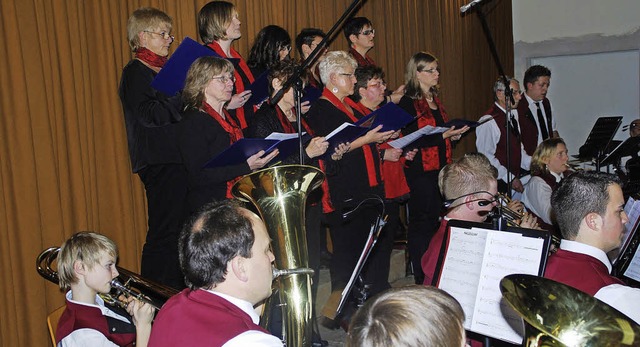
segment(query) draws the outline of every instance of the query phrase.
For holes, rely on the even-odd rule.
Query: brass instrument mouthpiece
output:
[[[305,275],[313,276],[314,272],[314,270],[310,268],[287,269],[278,269],[274,267],[272,269],[272,278],[275,279],[281,276],[294,275],[302,274]]]

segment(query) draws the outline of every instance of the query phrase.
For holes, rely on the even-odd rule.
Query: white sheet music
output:
[[[465,329],[485,335],[518,344],[521,343],[523,334],[521,318],[503,301],[499,286],[500,280],[507,275],[517,273],[537,275],[544,251],[544,239],[540,238],[525,237],[518,233],[505,232],[478,228],[470,229],[451,227],[448,246],[438,284],[439,288],[445,290],[459,301],[465,313]]]
[[[292,134],[287,133],[283,133],[273,132],[264,139],[271,140],[271,139],[276,140],[285,140],[295,138],[299,137],[297,133],[290,133]],[[306,132],[302,132],[302,136],[306,135]]]
[[[634,280],[640,282],[640,251],[639,253],[640,247],[638,247],[629,265],[625,271],[623,275]]]
[[[482,259],[486,242],[487,230],[482,229],[476,230],[450,227],[450,239],[440,278],[437,286],[455,297],[461,305],[465,314],[465,329],[470,330],[473,317],[478,285],[482,267]]]
[[[404,136],[392,141],[389,141],[388,144],[394,148],[401,149],[407,146],[419,138],[423,136],[437,133],[441,133],[446,131],[450,128],[440,127],[435,127],[427,125],[421,128],[414,132]]]
[[[512,233],[492,231],[488,233],[482,266],[482,272],[478,286],[478,292],[475,304],[475,310],[471,330],[482,334],[517,343],[521,343],[524,333],[520,316],[514,311],[502,297],[499,284],[501,279],[508,275],[517,273],[534,275],[538,274],[544,244],[543,239],[525,237],[517,233]]]

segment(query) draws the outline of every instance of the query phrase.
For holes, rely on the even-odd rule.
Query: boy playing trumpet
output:
[[[119,275],[116,265],[118,250],[114,242],[105,236],[91,232],[78,232],[62,244],[57,258],[59,281],[59,285],[62,290],[69,290],[66,294],[66,308],[59,321],[55,335],[58,347],[85,346],[130,346],[147,347],[155,310],[149,305],[136,300],[130,300],[125,310],[108,305],[97,294],[108,294],[111,288],[111,281]]]

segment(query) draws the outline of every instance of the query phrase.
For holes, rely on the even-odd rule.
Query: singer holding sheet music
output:
[[[192,64],[187,74],[182,95],[187,109],[178,131],[178,145],[188,173],[188,185],[187,204],[190,212],[194,212],[206,203],[232,197],[231,188],[237,179],[241,176],[263,167],[278,154],[276,150],[263,157],[265,151],[261,151],[250,157],[244,163],[209,169],[202,167],[206,162],[225,150],[233,143],[244,137],[241,128],[223,106],[231,99],[235,78],[233,65],[228,60],[214,57],[200,57]]]
[[[409,151],[403,157],[403,150],[393,148],[385,142],[379,145],[378,149],[381,161],[381,172],[385,193],[385,211],[388,216],[387,222],[369,259],[369,265],[378,269],[372,283],[372,295],[390,287],[388,280],[388,276],[390,268],[390,256],[392,251],[395,232],[400,227],[399,202],[405,202],[408,198],[409,190],[404,173],[405,160],[412,160],[418,150]],[[354,93],[347,101],[352,107],[366,116],[378,108],[385,98],[386,85],[382,68],[372,65],[358,67],[355,72],[357,81],[354,89]],[[396,139],[399,135],[400,131],[396,131],[391,137]]]
[[[466,126],[459,129],[452,127],[445,132],[423,137],[411,144],[409,149],[417,148],[421,150],[412,161],[407,163],[405,173],[411,193],[411,199],[409,203],[409,216],[408,246],[414,273],[416,284],[421,284],[424,280],[420,265],[420,260],[436,230],[441,208],[441,199],[438,187],[438,171],[451,161],[451,140],[459,140],[462,134],[470,128]],[[441,102],[437,97],[440,72],[438,60],[431,53],[419,52],[412,56],[407,65],[405,79],[405,94],[397,105],[418,119],[403,130],[403,134],[411,133],[425,126],[443,126],[448,120],[448,116]]]
[[[342,214],[354,208],[364,199],[373,195],[382,196],[384,193],[380,173],[380,161],[376,144],[382,142],[391,136],[394,131],[380,132],[381,126],[371,130],[351,143],[349,151],[341,158],[334,155],[331,160],[327,160],[325,171],[329,188],[330,201],[332,210],[327,216],[334,251],[330,267],[333,291],[343,289],[347,283],[363,248],[371,226],[379,211],[377,206],[363,206],[346,218]],[[320,76],[325,87],[321,98],[316,101],[308,113],[308,121],[316,136],[325,136],[344,123],[354,123],[364,115],[347,103],[347,97],[354,93],[356,61],[345,51],[333,51],[327,53],[319,63]]]
[[[247,103],[251,95],[251,91],[246,89],[255,79],[249,67],[240,54],[231,47],[232,43],[242,36],[241,29],[241,23],[238,17],[238,13],[234,5],[226,1],[211,1],[201,8],[198,15],[198,28],[201,39],[205,45],[214,51],[222,58],[229,58],[236,64],[234,74],[233,96],[227,103],[225,107],[241,128],[245,129],[252,123],[254,114],[253,105]]]
[[[186,174],[178,148],[176,138],[176,125],[181,119],[182,102],[180,96],[169,97],[151,86],[152,81],[164,65],[174,38],[172,34],[172,20],[166,13],[154,8],[141,8],[133,12],[127,23],[128,40],[135,57],[123,69],[119,89],[119,95],[123,109],[132,171],[137,174],[144,184],[148,207],[148,231],[142,252],[141,269],[142,276],[162,284],[168,285],[179,289],[184,287],[184,283],[178,262],[177,238],[184,216],[183,209],[187,193]]]

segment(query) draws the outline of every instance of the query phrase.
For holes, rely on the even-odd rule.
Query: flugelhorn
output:
[[[176,289],[150,281],[124,268],[118,267],[119,277],[111,281],[112,292],[105,294],[99,294],[104,301],[112,305],[117,305],[124,308],[129,303],[121,299],[121,294],[125,297],[131,297],[149,304],[158,309],[172,296],[178,293]],[[58,285],[58,273],[52,267],[57,258],[59,247],[50,247],[41,252],[36,259],[36,270],[42,277]]]

